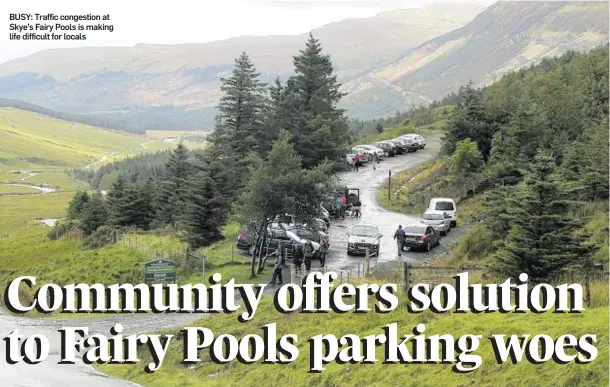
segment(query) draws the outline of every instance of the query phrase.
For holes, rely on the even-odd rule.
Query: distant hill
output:
[[[136,153],[142,150],[141,143],[145,141],[145,137],[121,132],[115,132],[96,127],[61,120],[45,115],[13,108],[0,107],[0,171],[10,169],[32,169],[46,167],[81,167],[114,153],[125,153],[131,150]]]
[[[220,96],[219,79],[232,71],[234,58],[244,51],[249,53],[265,81],[270,82],[277,76],[286,78],[293,70],[292,58],[304,45],[306,35],[289,36],[243,37],[203,44],[161,45],[140,44],[133,47],[83,48],[46,50],[26,57],[0,64],[0,97],[22,100],[56,110],[76,113],[101,114],[104,118],[138,124],[146,128],[187,129],[209,128],[213,125],[214,109]],[[315,37],[321,40],[325,52],[331,54],[339,80],[346,84],[399,58],[409,50],[429,40],[465,25],[485,8],[480,5],[469,3],[434,4],[423,8],[385,12],[371,18],[351,19],[329,24],[312,31]],[[142,118],[151,115],[150,107],[174,107],[176,115],[187,112],[193,117],[181,122],[176,117],[172,122],[161,112],[143,123]],[[395,94],[390,89],[386,96],[393,98]]]
[[[311,31],[321,40],[325,52],[330,53],[343,91],[349,93],[341,103],[351,118],[366,119],[394,114],[398,110],[440,99],[472,79],[477,86],[486,85],[510,71],[535,63],[546,57],[557,56],[570,50],[585,51],[608,41],[608,2],[516,2],[500,1],[487,8],[471,3],[436,4],[428,7],[386,12],[369,19],[348,19]],[[131,127],[137,129],[211,129],[216,112],[215,107],[220,96],[219,79],[232,71],[234,58],[246,49],[267,83],[277,76],[285,78],[292,73],[292,57],[303,47],[306,35],[293,36],[244,37],[203,44],[161,45],[138,45],[134,47],[83,48],[47,50],[0,65],[0,97],[18,99],[56,110],[89,115],[97,120],[105,120],[112,128]]]
[[[492,5],[476,17],[468,25],[431,40],[410,51],[400,59],[378,71],[373,72],[351,82],[345,90],[349,93],[346,103],[361,110],[373,108],[370,101],[378,101],[374,114],[388,114],[404,105],[402,101],[392,103],[388,98],[390,91],[403,95],[403,100],[409,103],[418,104],[441,98],[472,80],[476,86],[486,86],[510,71],[536,63],[543,58],[558,56],[568,51],[586,51],[608,42],[608,2],[509,2],[501,1]]]

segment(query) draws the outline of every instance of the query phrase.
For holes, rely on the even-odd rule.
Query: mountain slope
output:
[[[486,85],[510,71],[536,63],[545,57],[558,56],[570,50],[585,51],[608,41],[608,2],[498,2],[481,13],[469,24],[428,42],[414,49],[402,58],[381,70],[371,73],[352,82],[354,86],[348,89],[352,101],[373,100],[387,95],[387,89],[391,88],[405,97],[410,103],[418,104],[441,98],[472,80],[478,86]],[[390,113],[399,106],[385,105],[378,113]],[[364,91],[361,85],[367,81],[371,86]]]
[[[0,108],[0,170],[22,168],[61,167],[80,167],[112,153],[126,152],[130,149],[138,150],[145,137],[106,130],[95,127],[57,119],[44,115],[12,108]]]
[[[191,109],[212,108],[220,98],[219,78],[231,71],[234,59],[244,50],[248,52],[265,80],[270,81],[277,76],[288,76],[293,70],[292,58],[304,45],[306,35],[293,36],[244,37],[203,44],[162,45],[143,44],[132,47],[80,48],[47,50],[0,65],[0,96],[22,100],[57,110],[76,112],[131,111],[144,107],[172,105]],[[465,25],[485,8],[479,5],[469,3],[435,4],[424,8],[385,12],[368,19],[347,19],[312,31],[315,37],[320,39],[326,52],[331,54],[340,82],[347,82],[395,60],[408,50],[428,40]],[[209,124],[213,121],[207,117],[202,117]]]

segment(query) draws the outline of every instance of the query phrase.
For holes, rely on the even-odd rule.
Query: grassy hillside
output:
[[[219,79],[232,70],[234,59],[246,50],[265,81],[271,83],[276,76],[287,77],[292,71],[292,58],[303,46],[308,34],[289,36],[242,37],[202,44],[160,45],[140,44],[133,47],[76,48],[47,50],[22,58],[0,64],[0,96],[21,100],[62,111],[85,112],[97,119],[110,121],[123,125],[128,122],[134,127],[147,123],[146,129],[212,129],[216,105],[220,96]],[[463,26],[485,8],[473,3],[451,3],[383,13],[371,18],[353,18],[334,23],[313,30],[314,37],[320,39],[326,52],[332,54],[335,70],[341,82],[345,83],[395,60],[408,50],[428,40]],[[192,128],[195,116],[200,121]],[[156,124],[162,127],[150,127]]]
[[[485,86],[508,72],[537,63],[543,58],[559,56],[569,50],[584,51],[608,42],[608,2],[539,2],[501,1],[492,5],[463,27],[431,40],[409,51],[398,60],[382,69],[352,81],[348,90],[348,101],[371,101],[367,107],[380,113],[384,108],[387,115],[412,103],[417,105],[441,98],[473,79],[476,86]],[[386,103],[388,94],[387,90],[391,90],[392,97],[402,102],[402,106]],[[403,98],[397,99],[401,93]]]
[[[91,126],[60,120],[44,115],[11,108],[0,108],[0,135],[3,140],[0,144],[0,157],[4,168],[17,168],[62,167],[83,166],[113,152],[125,152],[131,149],[140,149],[140,143],[144,141],[144,136],[130,135],[119,132],[114,132]]]

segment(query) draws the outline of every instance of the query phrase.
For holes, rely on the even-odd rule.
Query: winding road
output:
[[[91,333],[109,334],[109,329],[116,323],[120,322],[124,327],[123,334],[141,333],[173,328],[179,329],[204,316],[200,314],[124,315],[114,315],[98,319],[75,320],[37,319],[24,318],[3,314],[0,310],[0,336],[5,337],[17,328],[20,334],[30,335],[36,333],[46,335],[51,341],[51,354],[44,362],[34,365],[21,364],[9,365],[4,356],[0,356],[0,386],[23,387],[52,387],[56,386],[69,387],[132,387],[137,385],[132,383],[108,377],[98,372],[92,367],[80,362],[74,365],[58,365],[60,357],[59,336],[57,329],[63,326],[88,326]],[[360,188],[361,200],[363,204],[362,217],[335,221],[331,227],[331,248],[327,261],[328,268],[332,270],[355,270],[364,259],[355,257],[348,257],[346,253],[347,239],[346,231],[355,223],[364,223],[378,225],[384,235],[381,242],[381,252],[377,262],[378,267],[392,267],[400,263],[392,236],[398,224],[417,222],[417,218],[384,210],[378,206],[376,198],[377,189],[387,179],[389,169],[394,174],[416,166],[435,157],[438,153],[440,143],[429,139],[427,148],[418,152],[386,159],[379,164],[377,170],[373,170],[371,166],[365,166],[358,172],[347,172],[340,177],[348,186]],[[441,246],[437,247],[428,253],[406,252],[402,259],[414,262],[421,262],[429,260],[442,251],[452,241],[459,237],[460,231],[458,227],[442,240]],[[6,353],[6,344],[2,340],[0,352]]]

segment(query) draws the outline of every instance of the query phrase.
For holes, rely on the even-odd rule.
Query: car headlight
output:
[[[355,244],[353,243],[348,243],[348,247],[354,247]]]
[[[371,249],[373,249],[373,250],[378,248],[378,246],[376,245],[371,245]]]

